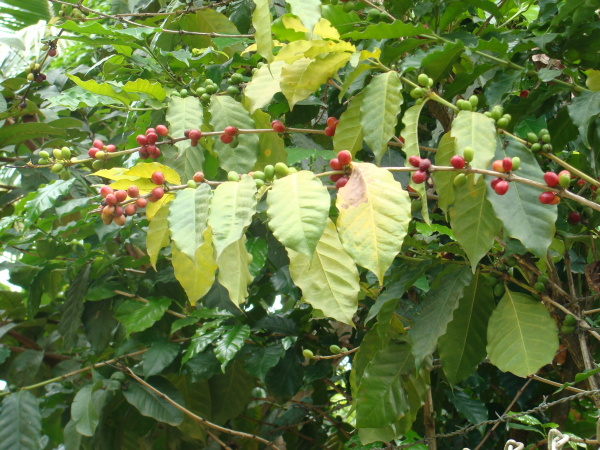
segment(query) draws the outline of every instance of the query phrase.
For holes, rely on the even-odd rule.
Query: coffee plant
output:
[[[16,6],[4,27],[38,21],[45,37],[27,48],[17,36],[0,39],[14,63],[4,72],[0,105],[0,236],[5,274],[0,289],[0,395],[0,449],[219,449],[501,448],[521,442],[529,448],[597,448],[600,400],[598,367],[600,264],[596,247],[600,220],[600,11],[596,0],[366,0],[80,1],[44,0]]]

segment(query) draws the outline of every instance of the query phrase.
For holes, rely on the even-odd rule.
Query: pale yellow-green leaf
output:
[[[131,175],[124,175],[124,173],[127,169],[120,167],[115,167],[110,169],[102,169],[97,171],[90,174],[91,175],[103,178],[107,178],[113,180],[130,180],[132,181],[138,179],[139,177]]]
[[[288,64],[291,64],[295,61],[299,59],[304,57],[305,52],[315,45],[320,45],[326,41],[315,41],[320,44],[316,44],[309,40],[297,40],[299,41],[294,41],[282,47],[278,53],[275,57],[275,61],[284,61]]]
[[[126,92],[141,93],[146,94],[157,99],[157,100],[162,101],[166,98],[166,92],[159,82],[151,82],[145,79],[136,79],[138,80],[128,82],[122,86],[122,90]]]
[[[135,177],[130,177],[135,180],[121,179],[109,184],[115,190],[127,190],[130,186],[134,185],[138,187],[140,191],[140,194],[146,194],[150,192],[157,187],[150,179]]]
[[[173,97],[170,99],[166,114],[166,120],[169,127],[170,135],[178,137],[183,136],[185,130],[192,129],[201,129],[203,122],[203,109],[198,98],[194,96],[186,97]],[[179,157],[190,147],[188,139],[175,143],[179,151]],[[198,147],[195,151],[202,151],[202,147]]]
[[[346,150],[350,151],[353,156],[362,148],[363,132],[361,122],[361,105],[363,98],[362,92],[352,98],[345,112],[340,117],[333,140],[334,151]]]
[[[148,227],[146,242],[146,246],[150,261],[150,262],[156,271],[156,264],[160,250],[169,245],[170,240],[169,235],[168,218],[169,208],[169,204],[165,204],[155,215]]]
[[[321,0],[287,0],[287,2],[291,8],[291,12],[299,18],[304,26],[305,26],[310,33],[321,18]]]
[[[284,140],[278,133],[259,133],[259,145],[258,158],[254,170],[263,170],[266,165],[274,165],[278,162],[286,162],[287,158],[287,153]],[[257,109],[252,115],[257,128],[271,128],[271,116],[267,113]]]
[[[208,218],[208,223],[213,230],[213,242],[216,252],[217,258],[220,258],[221,254],[224,250],[235,242],[239,241],[246,229],[250,225],[253,216],[256,211],[256,182],[250,177],[246,177],[238,182],[234,182],[228,181],[221,184],[215,189]]]
[[[241,53],[241,55],[252,52],[256,52],[258,48],[257,44],[255,43],[246,47]],[[273,47],[281,47],[283,44],[274,38],[272,41]]]
[[[272,16],[270,12],[270,0],[253,0],[255,4],[255,8],[252,17],[252,23],[255,29],[255,38],[257,45],[257,52],[270,63],[273,59],[273,45],[271,31]]]
[[[307,98],[313,93],[332,76],[340,68],[346,64],[352,54],[343,52],[344,53],[334,53],[315,60],[307,58],[301,58],[290,65],[286,65],[282,68],[280,85],[281,90],[288,100],[291,109],[298,102]]]
[[[373,272],[382,285],[384,274],[401,248],[411,217],[410,201],[407,191],[403,190],[399,182],[395,181],[391,173],[372,164],[355,162],[348,184],[338,191],[336,204],[339,214],[337,221],[338,232],[345,249],[357,264]]]
[[[185,291],[192,306],[195,306],[196,302],[209,291],[214,282],[217,266],[214,259],[214,250],[212,244],[212,238],[211,229],[206,229],[204,236],[204,242],[195,254],[195,262],[183,253],[178,251],[176,247],[172,245],[172,261],[175,277],[179,282]]]
[[[285,247],[312,257],[317,243],[321,236],[325,227],[330,207],[330,196],[327,190],[320,180],[310,171],[300,171],[275,181],[267,197],[267,214],[269,218],[269,225],[274,235]]]
[[[284,14],[281,18],[283,24],[285,28],[298,32],[303,33],[308,33],[309,31],[302,23],[302,22],[297,16],[290,14]]]
[[[254,280],[249,271],[249,266],[252,260],[252,255],[247,252],[245,245],[246,239],[244,234],[242,237],[225,248],[217,259],[217,264],[219,269],[218,278],[220,284],[227,289],[231,301],[238,307],[244,302],[248,296],[247,286]]]
[[[353,260],[345,251],[341,243],[335,226],[331,220],[327,218],[327,225],[317,245],[312,259],[306,255],[287,249],[290,260],[290,274],[295,284],[302,289],[303,299],[326,316],[347,324],[354,326],[352,319],[358,307],[359,277],[357,268]]]
[[[487,332],[487,352],[491,362],[501,370],[511,372],[517,376],[524,377],[535,373],[542,367],[552,362],[559,344],[556,324],[543,304],[527,295],[507,290],[505,294],[490,317]]]
[[[146,207],[146,216],[149,221],[151,221],[156,213],[165,205],[173,200],[174,197],[173,194],[168,192],[162,198],[156,202],[149,202]]]
[[[586,85],[591,91],[600,91],[600,70],[589,69],[586,73],[587,74]]]
[[[153,162],[151,163],[138,163],[133,167],[125,172],[124,171],[124,175],[128,175],[137,176],[143,178],[151,178],[152,174],[157,171],[161,171],[164,175],[167,182],[175,185],[180,185],[181,181],[179,176],[177,172],[171,168],[157,162]]]
[[[338,40],[340,37],[340,35],[336,28],[334,28],[328,20],[322,17],[319,21],[315,26],[313,30],[313,33],[320,36],[325,39],[331,39]]]
[[[343,52],[354,52],[357,48],[355,46],[347,42],[343,41],[339,42],[329,41],[311,41],[319,44],[318,45],[314,45],[310,48],[304,53],[306,57],[311,58],[315,58],[320,55],[328,53]]]
[[[107,83],[99,83],[94,80],[83,81],[78,76],[67,74],[67,77],[71,79],[76,84],[82,88],[92,93],[109,97],[119,101],[129,106],[135,98],[123,92],[119,92],[111,85]]]
[[[283,67],[285,63],[284,61],[276,61],[270,64],[266,64],[261,67],[253,74],[252,79],[246,86],[244,90],[245,100],[247,104],[249,111],[252,112],[269,104],[274,94],[281,91],[280,85],[281,73]]]
[[[454,190],[453,181],[457,173],[453,171],[434,171],[432,175],[438,197],[438,206],[447,214],[449,206],[454,203]],[[436,165],[446,166],[450,166],[450,160],[455,153],[455,149],[454,138],[451,137],[449,133],[445,133],[442,137],[439,143],[435,158]]]

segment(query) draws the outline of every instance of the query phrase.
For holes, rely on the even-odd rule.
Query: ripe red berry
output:
[[[151,127],[147,129],[145,134],[148,135],[150,133],[156,133],[156,129]]]
[[[538,200],[543,204],[550,204],[554,201],[555,195],[554,193],[550,191],[545,191],[547,192],[543,192],[539,195]]]
[[[123,190],[116,190],[114,194],[118,202],[122,202],[126,200],[127,196],[127,192]]]
[[[528,90],[521,90],[519,94],[520,97],[523,98],[527,98],[529,95],[530,91]]]
[[[127,195],[131,198],[137,198],[139,195],[139,188],[136,186],[135,185],[131,185],[127,190]]]
[[[107,185],[105,185],[101,187],[100,191],[100,195],[105,199],[108,194],[112,194],[114,193],[114,189],[111,187]]]
[[[160,157],[161,153],[160,149],[159,149],[155,147],[155,151],[152,153],[150,153],[150,157],[153,159],[158,159]]]
[[[283,123],[281,121],[277,120],[273,120],[271,123],[271,125],[272,129],[278,133],[281,133],[285,131],[285,127]]]
[[[405,144],[405,138],[401,137],[403,136],[398,136],[398,138],[400,142],[400,143]]]
[[[104,144],[102,140],[99,139],[95,139],[93,142],[92,146],[100,150],[101,150],[104,148]]]
[[[544,175],[544,180],[549,187],[553,187],[559,184],[559,178],[557,174],[553,172],[546,172]]]
[[[133,215],[137,212],[137,208],[135,204],[131,203],[126,206],[124,211],[127,216],[131,216]]]
[[[202,171],[197,171],[193,176],[193,180],[196,182],[201,183],[199,182],[204,182],[205,179],[204,174]]]
[[[109,153],[112,153],[116,151],[116,146],[112,144],[108,144],[110,145],[107,145],[105,151]]]
[[[110,206],[113,206],[117,204],[117,199],[114,193],[108,193],[110,194],[106,195],[105,200],[106,204]]]
[[[142,146],[139,151],[139,156],[141,159],[145,159],[149,157],[149,153],[146,146]]]
[[[571,211],[568,216],[568,222],[574,225],[577,225],[581,220],[581,215],[579,212],[575,211]]]
[[[341,178],[345,176],[342,174],[333,174],[329,177],[332,182],[336,182]]]
[[[500,173],[504,173],[505,171],[502,160],[495,160],[492,164],[492,170],[493,170]]]
[[[100,151],[100,150],[94,147],[93,147],[88,150],[88,156],[91,158],[95,158],[97,152]]]
[[[234,135],[226,134],[222,134],[220,137],[221,142],[228,144],[232,142],[234,137],[232,136]]]
[[[329,127],[329,126],[325,128],[324,133],[325,135],[329,137],[333,137],[335,134],[335,127]]]
[[[191,140],[196,141],[197,141],[201,138],[202,134],[200,130],[194,129],[189,131],[188,136]]]
[[[414,172],[412,176],[412,181],[417,184],[421,184],[422,183],[426,180],[427,176],[427,174],[425,171],[419,170],[415,172]]]
[[[120,206],[116,206],[115,209],[114,215],[115,217],[119,217],[123,215],[124,213],[124,211],[122,207]]]
[[[148,141],[146,136],[141,134],[136,137],[136,141],[140,146],[144,146],[148,144]]]
[[[495,178],[495,179],[491,181],[490,185],[494,191],[496,187],[499,182],[503,180],[502,178]]]
[[[335,128],[337,125],[339,121],[336,117],[330,116],[328,118],[326,123],[328,127],[330,127]]]
[[[161,136],[167,136],[169,131],[167,127],[164,125],[161,124],[156,126],[156,133]]]
[[[505,157],[502,161],[503,168],[506,172],[510,172],[511,171],[513,167],[513,163],[512,158],[508,157]]]
[[[149,198],[148,196],[148,201],[153,202],[155,202],[161,199],[164,195],[164,189],[161,187],[155,187],[151,192],[151,194]]]
[[[509,187],[509,183],[505,180],[500,180],[495,184],[494,191],[499,195],[503,195],[508,191]]]
[[[450,164],[456,169],[460,169],[464,168],[466,164],[465,160],[462,156],[458,155],[454,155],[450,160]]]
[[[154,132],[150,132],[152,133],[147,133],[146,137],[147,139],[148,144],[155,144],[158,140],[158,134]]]
[[[344,176],[341,176],[336,182],[336,189],[338,189],[338,190],[346,185],[348,181],[348,178]]]
[[[586,181],[583,179],[579,179],[577,182],[578,187],[582,188],[583,187],[586,185]]]
[[[343,166],[349,165],[352,161],[352,154],[347,150],[343,150],[339,152],[338,153],[337,158],[340,164]]]
[[[137,199],[135,203],[137,207],[141,208],[145,208],[148,202],[147,198],[141,197]]]
[[[224,129],[224,133],[231,136],[235,136],[237,134],[238,130],[236,127],[232,126],[228,126]]]
[[[414,156],[410,156],[408,159],[409,164],[414,167],[419,167],[420,161],[421,163],[421,159],[419,156],[413,155]]]
[[[48,56],[53,57],[55,57],[57,53],[57,50],[54,48],[50,48],[48,51]]]
[[[153,144],[149,144],[145,147],[148,154],[151,158],[155,158],[156,153],[158,150],[158,148]]]
[[[164,184],[165,180],[165,178],[164,174],[160,171],[157,171],[153,173],[152,172],[151,179],[154,184],[160,185]]]
[[[335,158],[331,159],[329,164],[332,169],[335,170],[342,170],[343,167],[338,158]]]
[[[431,165],[431,161],[427,158],[423,158],[420,162],[418,168],[419,166],[419,170],[425,172],[429,169]]]
[[[190,140],[190,145],[191,147],[195,147],[197,146],[199,141],[197,140]]]

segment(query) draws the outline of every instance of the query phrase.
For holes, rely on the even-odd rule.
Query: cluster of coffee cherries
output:
[[[559,187],[563,189],[567,189],[570,185],[571,181],[571,174],[568,170],[563,170],[557,174],[551,171],[546,172],[544,175],[544,182],[550,187]],[[546,191],[541,193],[538,199],[542,204],[548,204],[552,205],[556,204],[560,202],[560,197],[551,191]]]
[[[335,135],[336,130],[339,120],[335,117],[331,116],[327,119],[326,123],[326,127],[324,131],[326,136],[331,137]]]
[[[30,82],[34,81],[38,83],[43,83],[46,79],[46,75],[41,72],[41,65],[38,63],[31,62],[25,71],[27,75],[26,74],[26,79]]]
[[[236,127],[232,126],[227,126],[224,130],[222,135],[220,135],[220,139],[222,143],[229,144],[234,148],[237,146],[238,142],[237,138],[238,130]]]
[[[551,138],[548,129],[541,129],[538,134],[530,131],[527,135],[527,140],[529,145],[532,152],[536,152],[543,151],[545,152],[552,151]]]
[[[417,99],[417,104],[422,103],[424,97],[426,97],[429,92],[430,88],[434,83],[433,79],[427,76],[427,75],[423,73],[418,76],[417,81],[421,87],[417,87],[411,90],[409,94],[413,98]]]
[[[418,168],[418,170],[414,172],[411,177],[412,181],[416,184],[421,184],[425,182],[428,178],[429,170],[432,164],[428,158],[423,158],[413,155],[408,158],[408,163],[412,166]]]
[[[101,139],[95,139],[92,144],[92,147],[88,149],[88,156],[96,160],[92,164],[93,170],[98,170],[102,168],[103,161],[109,156],[106,155],[113,153],[117,150],[115,145],[111,144],[106,145]]]
[[[54,148],[50,154],[48,151],[43,150],[39,152],[39,157],[38,164],[43,165],[52,164],[51,171],[59,176],[63,180],[68,180],[70,177],[70,173],[68,169],[69,166],[77,162],[77,158],[73,157],[70,147]]]
[[[463,150],[463,155],[455,155],[451,157],[450,161],[450,165],[456,169],[463,169],[473,160],[474,156],[474,150],[470,147],[465,147]],[[465,185],[467,182],[467,177],[465,173],[457,173],[453,181],[454,186],[459,187]]]
[[[136,142],[140,145],[139,154],[140,158],[144,159],[149,158],[156,159],[160,157],[161,153],[160,149],[156,145],[159,136],[167,136],[169,132],[168,128],[164,125],[160,124],[153,128],[151,127],[146,130],[145,134],[141,134],[136,137]]]
[[[165,192],[165,175],[160,171],[156,171],[151,176],[152,182],[157,185],[148,195],[140,195],[139,189],[136,185],[132,185],[126,190],[115,190],[111,187],[107,185],[102,186],[100,190],[100,194],[103,199],[100,206],[101,217],[104,224],[108,225],[114,223],[122,227],[126,222],[127,217],[135,215],[139,208],[145,208],[149,202],[156,202],[164,196]]]
[[[495,124],[497,128],[503,129],[507,128],[512,118],[509,114],[504,114],[503,106],[497,105],[489,111],[484,112],[484,115],[494,120]]]
[[[246,177],[251,177],[255,182],[257,188],[263,187],[266,183],[289,175],[297,172],[297,168],[288,166],[283,162],[279,162],[274,165],[266,165],[262,171],[252,171],[247,174],[239,174],[235,171],[228,172],[228,181],[238,181]]]
[[[338,153],[336,158],[331,159],[329,164],[332,169],[338,171],[344,171],[344,174],[334,174],[330,175],[330,180],[334,182],[337,190],[343,187],[347,184],[349,176],[351,172],[352,154],[347,150],[343,150]]]
[[[492,164],[492,170],[501,173],[508,173],[515,170],[519,169],[521,162],[519,157],[506,157],[501,160],[495,160]],[[504,179],[499,177],[491,181],[490,185],[495,192],[499,195],[504,195],[508,191],[509,187],[508,181]]]

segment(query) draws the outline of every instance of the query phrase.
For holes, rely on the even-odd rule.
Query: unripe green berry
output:
[[[562,189],[567,189],[570,185],[570,180],[571,182],[570,176],[566,174],[560,174],[558,178],[560,187],[564,188]]]
[[[302,353],[305,358],[310,359],[314,358],[314,356],[313,352],[309,349],[304,349]]]
[[[545,286],[544,283],[542,283],[538,281],[539,282],[534,283],[533,287],[536,291],[540,292],[545,290]]]
[[[187,184],[188,188],[195,189],[197,188],[197,183],[193,180],[188,180]]]
[[[513,157],[512,160],[512,170],[518,170],[520,167],[521,161],[519,157]]]
[[[531,132],[527,134],[527,140],[531,143],[537,143],[538,141],[538,137],[535,133]]]
[[[339,354],[341,352],[341,348],[337,345],[331,345],[329,348],[330,352],[334,354]]]
[[[532,152],[536,152],[540,151],[542,147],[541,144],[537,143],[535,143],[531,145],[531,148]]]
[[[236,95],[240,93],[239,88],[236,86],[229,86],[226,91],[228,95]]]
[[[239,174],[235,171],[229,171],[227,177],[229,181],[239,181]]]
[[[542,274],[537,278],[537,282],[540,282],[544,284],[545,285],[549,280],[548,276],[544,274]]]
[[[261,171],[255,171],[252,175],[252,176],[255,180],[258,179],[265,180],[265,173]]]
[[[49,160],[45,158],[41,158],[38,160],[38,164],[43,165],[48,164],[49,162]]]
[[[179,93],[181,97],[185,97],[189,94],[188,90],[184,88],[179,91]]]
[[[260,188],[264,186],[265,185],[265,181],[262,179],[255,179],[255,183],[257,188]]]
[[[504,114],[503,113],[502,118],[507,120],[509,123],[512,119],[512,116],[509,114]]]
[[[33,74],[34,73],[29,73],[26,78],[27,78],[27,81],[34,81],[35,77]]]
[[[420,105],[423,104],[424,100],[423,98],[418,98],[415,102],[416,105]]]
[[[493,292],[496,297],[501,297],[503,296],[505,292],[505,288],[504,284],[500,283],[494,287]]]
[[[455,177],[453,181],[454,186],[457,187],[464,186],[467,182],[467,178],[466,174],[462,173],[458,173]]]
[[[272,165],[268,165],[264,167],[265,180],[269,180],[273,179],[274,175],[275,175],[274,166]]]
[[[549,135],[549,130],[544,128],[539,131],[539,135],[541,136],[545,135]]]
[[[463,151],[463,157],[467,163],[473,161],[474,155],[474,149],[470,147],[465,147]]]
[[[67,147],[63,147],[61,150],[62,158],[66,160],[70,159],[71,157],[71,150]]]
[[[206,92],[209,94],[213,94],[217,92],[218,90],[218,86],[214,84],[207,84],[206,87]]]
[[[102,169],[103,165],[103,161],[99,160],[96,160],[92,162],[92,167],[94,170],[98,170]]]
[[[509,125],[509,121],[507,119],[503,118],[502,118],[498,120],[497,120],[496,124],[498,128],[502,128],[501,129],[505,128]]]
[[[100,160],[105,158],[106,154],[104,151],[98,151],[95,156],[96,159]]]
[[[288,175],[295,173],[299,172],[298,171],[295,167],[288,167]]]
[[[60,179],[65,181],[70,179],[71,177],[71,175],[69,171],[67,170],[62,170],[59,175]]]
[[[540,135],[542,142],[547,144],[551,142],[551,136],[548,134],[543,134],[545,135]]]
[[[509,267],[513,267],[517,266],[518,262],[516,258],[512,256],[511,256],[506,259],[506,263]]]
[[[422,86],[428,86],[429,77],[426,74],[422,73],[418,76],[417,82]]]
[[[52,153],[53,153],[54,158],[58,160],[58,159],[62,159],[62,151],[59,149],[53,149]]]
[[[473,108],[477,108],[479,99],[478,98],[476,95],[471,95],[469,98],[469,102],[470,102]]]
[[[201,96],[207,92],[205,87],[198,87],[195,91],[196,95]]]
[[[563,325],[570,326],[575,326],[576,322],[577,324],[577,319],[572,315],[568,314],[570,315],[566,315],[563,321]]]
[[[492,118],[491,112],[487,111],[486,111],[483,113],[486,117],[491,118]]]
[[[289,174],[289,169],[287,165],[283,162],[279,162],[275,165],[274,169],[274,173],[279,177],[284,177]]]
[[[542,150],[545,152],[549,152],[552,151],[552,145],[550,144],[543,144],[542,146]]]
[[[434,82],[435,81],[431,78],[428,78],[428,81],[427,86],[429,87],[433,86]]]
[[[497,105],[493,107],[491,112],[491,116],[494,120],[498,120],[502,117],[503,111],[503,110],[502,106],[498,105]]]
[[[39,154],[40,158],[49,159],[50,156],[48,152],[43,150],[39,152]]]
[[[570,334],[574,332],[575,331],[575,327],[574,326],[564,325],[561,328],[561,333],[564,334]]]
[[[210,101],[211,97],[211,95],[207,93],[205,93],[201,95],[201,100],[206,103],[208,103]]]
[[[64,167],[63,164],[57,163],[52,166],[51,171],[54,173],[58,173],[62,171]]]
[[[415,88],[410,91],[410,96],[415,99],[423,97],[424,93],[423,89],[421,88]]]

